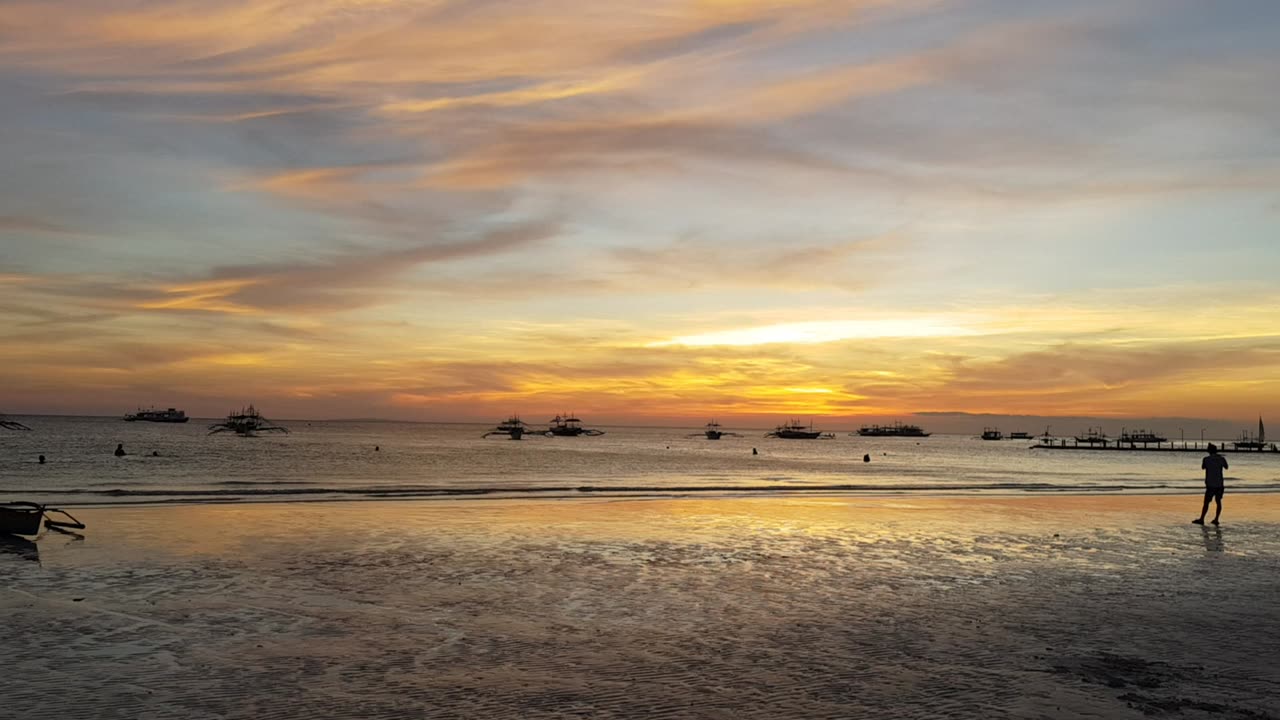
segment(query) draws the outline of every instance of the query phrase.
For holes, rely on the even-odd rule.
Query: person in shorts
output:
[[[1209,454],[1202,460],[1202,468],[1205,472],[1205,491],[1202,509],[1200,517],[1192,521],[1195,524],[1203,525],[1211,498],[1216,502],[1216,512],[1211,524],[1218,526],[1222,507],[1222,499],[1224,491],[1224,484],[1223,471],[1229,467],[1226,458],[1218,454],[1216,445],[1210,443],[1207,449]]]

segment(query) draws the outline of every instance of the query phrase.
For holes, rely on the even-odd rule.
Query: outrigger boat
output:
[[[496,428],[485,433],[481,436],[486,438],[492,435],[505,435],[514,440],[520,440],[525,433],[529,431],[528,425],[517,416],[514,415],[499,424]]]
[[[550,422],[550,428],[543,434],[549,437],[558,436],[562,437],[595,436],[606,434],[601,430],[582,428],[580,419],[567,415],[556,415]]]
[[[1084,437],[1076,436],[1074,438],[1078,443],[1095,444],[1107,445],[1108,440],[1107,434],[1103,433],[1101,427],[1094,428],[1090,427]]]
[[[723,431],[720,424],[713,419],[705,425],[704,432],[691,434],[686,437],[697,437],[702,436],[709,440],[718,440],[725,436],[741,437],[738,433]]]
[[[18,431],[31,431],[31,428],[19,422],[7,419],[4,415],[0,415],[0,428]]]
[[[783,439],[816,439],[821,437],[825,439],[832,437],[830,433],[824,435],[822,431],[814,431],[811,422],[807,427],[797,419],[793,419],[786,424],[777,426],[774,430],[764,435],[764,437],[773,437]]]
[[[276,432],[288,434],[289,430],[282,426],[276,425],[261,415],[252,404],[238,412],[231,412],[224,422],[214,424],[209,426],[210,434],[229,431],[244,437],[254,437],[259,432]]]
[[[77,529],[84,529],[85,525],[63,510],[31,502],[17,501],[13,502],[0,503],[0,535],[38,535],[42,525],[47,528],[61,531],[66,528]],[[44,516],[49,513],[57,513],[66,517],[71,521],[53,520]]]

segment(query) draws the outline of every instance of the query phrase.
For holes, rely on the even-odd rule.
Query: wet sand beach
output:
[[[795,497],[295,503],[112,508],[76,511],[89,527],[83,540],[48,534],[35,545],[0,546],[0,651],[10,664],[0,681],[4,712],[71,718],[935,718],[1280,718],[1280,494],[1228,495],[1222,529],[1192,527],[1198,496],[915,497]]]

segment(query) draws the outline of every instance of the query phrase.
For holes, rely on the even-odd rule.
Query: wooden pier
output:
[[[1029,449],[1114,451],[1129,452],[1184,452],[1207,453],[1207,443],[1191,441],[1172,441],[1160,443],[1134,443],[1109,440],[1105,443],[1085,443],[1072,439],[1043,439]],[[1280,450],[1274,442],[1262,448],[1236,449],[1229,442],[1224,444],[1216,443],[1218,453],[1222,454],[1265,455],[1280,455]]]

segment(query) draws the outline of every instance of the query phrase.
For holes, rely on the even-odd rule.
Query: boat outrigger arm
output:
[[[44,528],[66,533],[68,529],[85,529],[86,526],[64,510],[26,501],[0,502],[0,534],[36,535],[39,531],[42,517]],[[68,521],[49,519],[46,515],[50,513],[57,513],[66,517]]]

